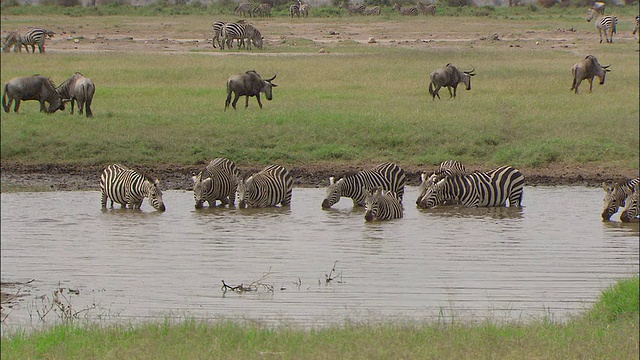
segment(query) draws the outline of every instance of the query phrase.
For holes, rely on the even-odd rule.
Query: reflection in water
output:
[[[415,320],[435,319],[442,313],[457,317],[538,317],[550,312],[557,318],[583,310],[614,279],[636,273],[639,265],[638,224],[600,221],[602,190],[579,187],[526,187],[524,208],[490,208],[470,209],[453,206],[425,210],[415,208],[416,188],[406,190],[404,219],[366,224],[363,208],[353,208],[351,199],[343,199],[330,210],[320,209],[325,189],[294,188],[291,208],[245,209],[222,207],[195,210],[191,191],[168,191],[163,195],[168,210],[163,213],[144,206],[142,210],[112,209],[101,211],[99,192],[65,192],[1,194],[2,281],[22,282],[35,279],[22,293],[28,293],[13,309],[2,328],[32,324],[29,313],[36,296],[51,295],[57,286],[81,291],[68,297],[76,310],[99,304],[98,308],[86,313],[92,321],[160,318],[167,316],[206,318],[257,318],[274,324],[282,321],[311,326],[340,323],[347,319],[377,319],[405,317]],[[273,285],[274,293],[222,293],[221,280],[231,284],[248,284],[267,274],[263,282]],[[325,282],[334,265],[340,281]]]

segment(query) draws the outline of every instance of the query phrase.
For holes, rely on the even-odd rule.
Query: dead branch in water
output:
[[[339,283],[342,283],[342,272],[333,275],[336,270],[336,265],[338,261],[337,259],[334,263],[332,268],[329,274],[325,274],[325,283],[329,283],[335,279],[339,277],[341,279],[337,282]]]
[[[242,284],[234,286],[228,284],[222,279],[222,284],[221,290],[225,293],[228,291],[240,292],[238,293],[257,291],[261,289],[265,290],[269,292],[274,292],[274,286],[271,284],[266,284],[262,282],[271,274],[271,267],[270,269],[265,273],[258,279],[254,281],[247,285]]]
[[[70,294],[79,295],[79,290],[77,289],[62,288],[59,284],[57,289],[53,291],[53,295],[51,298],[47,295],[43,295],[36,298],[35,300],[40,300],[40,304],[35,304],[35,311],[38,317],[41,322],[46,322],[46,317],[52,312],[56,313],[59,319],[65,320],[78,319],[80,314],[81,314],[97,308],[97,304],[78,310],[74,309],[69,299],[65,294],[65,289]],[[32,320],[33,318],[33,308],[29,308],[29,314]]]

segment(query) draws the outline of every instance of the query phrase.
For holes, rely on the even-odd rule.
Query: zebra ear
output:
[[[196,176],[192,176],[192,181],[195,183],[197,183],[197,177]]]
[[[425,182],[427,180],[427,176],[426,173],[422,172],[424,173],[421,173],[421,182]]]
[[[154,180],[154,185],[157,187],[159,187],[159,180],[157,179]]]
[[[334,178],[333,176],[329,178],[329,183],[330,185],[334,185],[335,183],[335,176]]]

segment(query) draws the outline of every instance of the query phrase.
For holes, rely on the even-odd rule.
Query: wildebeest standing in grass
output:
[[[236,104],[240,96],[245,96],[246,98],[245,108],[249,107],[248,106],[249,97],[255,96],[261,109],[262,105],[260,98],[260,93],[265,93],[267,100],[272,100],[272,88],[278,86],[272,82],[276,76],[276,75],[269,79],[262,79],[258,73],[254,70],[250,70],[243,74],[232,75],[227,81],[227,98],[225,104],[225,112],[231,101],[232,92],[235,96],[232,105],[235,110],[236,108]]]
[[[466,90],[471,90],[471,77],[476,75],[474,73],[475,68],[469,71],[462,71],[453,65],[448,63],[444,68],[437,69],[430,74],[429,94],[435,99],[436,95],[440,100],[439,91],[441,87],[447,87],[451,97],[455,98],[458,84],[463,82],[466,86]]]
[[[95,90],[95,86],[91,79],[82,75],[81,73],[77,72],[59,86],[56,90],[64,100],[71,102],[71,114],[74,114],[74,102],[78,103],[79,114],[83,115],[83,108],[85,108],[86,117],[92,117],[91,105]]]
[[[606,72],[609,72],[610,64],[603,67],[593,55],[589,55],[579,62],[573,65],[572,69],[573,79],[571,90],[575,90],[575,93],[578,94],[578,89],[582,81],[586,79],[589,81],[590,86],[589,91],[592,91],[593,80],[596,75],[599,79],[602,86],[605,82]]]
[[[12,102],[15,100],[14,112],[18,112],[21,101],[36,100],[40,102],[40,111],[52,113],[58,110],[65,110],[64,104],[54,85],[50,79],[41,75],[35,75],[31,76],[14,78],[10,80],[5,84],[2,99],[2,105],[5,112],[9,112]],[[49,102],[49,108],[46,107],[46,102]]]

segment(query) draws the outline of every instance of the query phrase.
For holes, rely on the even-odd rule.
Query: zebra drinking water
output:
[[[621,213],[620,218],[621,222],[638,222],[639,208],[638,199],[640,191],[640,184],[636,184],[632,190],[632,192],[625,201],[626,205],[624,209]]]
[[[107,198],[110,198],[110,206],[113,207],[114,202],[121,204],[122,208],[140,209],[144,198],[148,196],[150,205],[161,212],[166,210],[162,197],[162,192],[159,186],[159,181],[137,171],[118,164],[113,164],[104,169],[100,179],[101,199],[101,204],[102,208],[106,208]]]
[[[599,32],[600,38],[600,43],[602,43],[602,34],[604,31],[605,38],[607,43],[613,43],[613,34],[617,32],[617,17],[612,15],[605,16],[600,13],[592,8],[588,10],[589,12],[589,17],[586,19],[589,23],[595,16],[595,25]]]
[[[430,176],[428,178],[426,173],[421,173],[421,182],[418,188],[418,196],[416,201],[416,205],[420,206],[421,199],[424,197],[428,189],[435,185],[438,181],[442,180],[446,176],[455,176],[466,175],[466,170],[463,164],[455,160],[448,160],[441,163],[438,169]]]
[[[383,190],[380,188],[376,188],[373,193],[372,193],[365,189],[362,190],[366,193],[365,204],[366,208],[364,217],[367,222],[387,220],[395,219],[403,217],[403,207],[401,202],[393,191]]]
[[[400,167],[393,163],[383,163],[370,170],[364,170],[352,175],[346,176],[336,181],[334,177],[330,177],[330,183],[326,191],[326,196],[322,203],[322,208],[327,209],[337,203],[342,196],[352,198],[354,206],[365,206],[365,199],[366,195],[363,191],[363,189],[371,190],[377,187],[387,190],[393,191],[401,202],[402,202],[406,180],[405,171]]]
[[[215,158],[197,175],[192,177],[194,184],[194,192],[195,208],[198,209],[202,208],[204,202],[208,203],[209,207],[216,207],[216,200],[220,200],[223,205],[228,204],[232,207],[235,203],[238,178],[240,178],[240,174],[234,162],[225,158]]]
[[[520,207],[522,200],[524,177],[520,171],[510,166],[504,166],[488,172],[476,172],[468,175],[446,176],[427,190],[423,198],[418,200],[419,207],[430,208],[447,202],[458,201],[466,207],[486,207],[505,206],[508,201],[510,207]]]
[[[250,176],[245,179],[238,179],[238,198],[240,207],[252,207],[259,208],[276,206],[280,204],[283,206],[289,206],[291,202],[292,194],[293,179],[287,169],[279,165],[269,165],[259,172]]]
[[[620,206],[625,206],[625,200],[633,193],[633,188],[640,183],[640,178],[636,178],[631,180],[619,182],[611,184],[604,182],[602,184],[605,194],[603,201],[604,205],[603,211],[601,215],[603,220],[606,221],[610,219],[612,215],[618,211]]]

